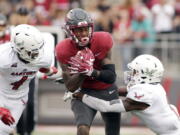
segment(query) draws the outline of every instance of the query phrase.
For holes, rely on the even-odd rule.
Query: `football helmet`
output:
[[[89,14],[85,11],[84,10],[79,8],[77,8],[70,10],[67,14],[65,22],[66,21],[64,28],[68,36],[72,38],[73,42],[74,40],[76,44],[80,46],[86,46],[89,42],[91,39],[93,31],[93,21]],[[82,34],[83,28],[86,28],[86,34],[77,35],[77,34],[78,29],[80,33],[80,30]]]
[[[30,62],[35,60],[39,55],[40,51],[40,48],[41,50],[44,44],[44,41],[40,31],[36,28],[33,26],[25,24],[21,24],[12,29],[11,36],[11,41],[13,44],[13,48],[19,55],[19,57],[26,61]]]
[[[154,56],[146,54],[136,57],[131,63],[130,62],[127,66],[130,70],[131,71],[126,71],[124,74],[125,79],[125,83],[127,83],[129,87],[130,87],[136,84],[151,83],[157,83],[161,82],[163,76],[164,68],[160,60]]]
[[[0,37],[3,37],[4,36],[6,32],[7,20],[6,16],[2,14],[0,14]]]

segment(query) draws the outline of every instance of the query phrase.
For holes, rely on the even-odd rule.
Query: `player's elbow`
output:
[[[103,82],[110,84],[114,83],[116,80],[115,65],[113,64],[107,64],[103,66],[102,69],[99,74],[97,78],[96,79]]]

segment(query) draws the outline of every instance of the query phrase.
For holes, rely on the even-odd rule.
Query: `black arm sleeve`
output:
[[[100,74],[98,76],[97,74],[97,70],[94,70],[92,74],[92,77],[95,77],[96,79],[105,83],[111,84],[115,82],[116,80],[115,65],[113,64],[107,64],[102,66],[102,70],[100,70]]]

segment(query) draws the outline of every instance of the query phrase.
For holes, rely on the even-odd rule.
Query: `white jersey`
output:
[[[132,111],[132,113],[139,117],[150,129],[159,135],[180,135],[180,120],[178,115],[170,106],[167,100],[166,93],[163,87],[159,84],[154,85],[150,84],[139,84],[131,87],[128,91],[127,98],[129,98],[136,101],[145,103],[150,105],[148,108],[142,111]]]
[[[48,44],[45,43],[44,48],[42,48],[40,57],[35,61],[31,63],[27,64],[24,63],[20,60],[19,59],[16,52],[13,50],[12,45],[10,42],[0,46],[0,85],[0,93],[9,98],[16,98],[16,99],[24,96],[28,94],[29,88],[29,83],[32,78],[34,78],[38,70],[42,67],[48,68],[50,67],[52,62],[52,58],[51,56],[53,52],[51,51],[53,50],[48,49]]]
[[[173,108],[168,102],[166,97],[166,93],[163,87],[159,84],[154,85],[150,84],[138,84],[129,88],[126,98],[129,98],[135,101],[145,103],[149,105],[150,106],[146,109],[141,111],[130,111],[137,116],[144,122],[146,126],[156,133],[158,135],[180,135],[180,119],[177,111],[175,105]],[[125,112],[124,104],[123,103],[121,99],[109,101],[107,101],[90,96],[85,94],[83,97],[82,101],[89,106],[95,109],[96,110],[103,112]]]

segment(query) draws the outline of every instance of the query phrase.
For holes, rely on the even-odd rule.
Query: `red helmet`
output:
[[[84,10],[79,8],[76,8],[69,11],[66,17],[66,22],[64,27],[67,34],[71,37],[73,41],[80,46],[86,46],[89,42],[91,39],[93,31],[93,21],[89,14]]]

